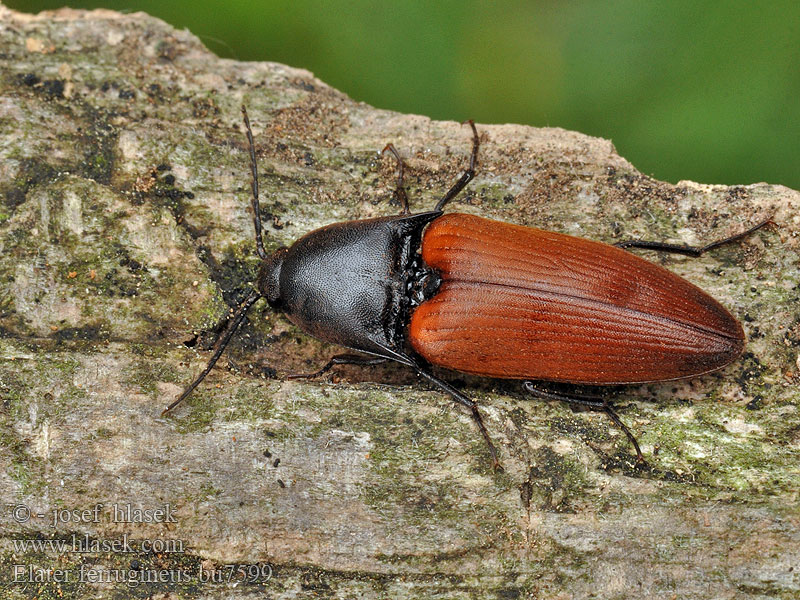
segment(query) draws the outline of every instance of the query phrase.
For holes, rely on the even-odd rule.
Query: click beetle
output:
[[[472,149],[468,168],[431,211],[411,214],[403,185],[403,162],[391,143],[384,150],[393,152],[399,166],[396,194],[403,207],[400,215],[336,223],[313,231],[268,256],[262,241],[257,168],[253,137],[246,109],[242,109],[250,156],[252,202],[256,247],[261,263],[255,287],[233,313],[206,368],[164,412],[171,410],[190,394],[214,366],[249,309],[261,297],[310,335],[360,353],[336,355],[316,373],[289,377],[316,377],[338,364],[372,365],[389,360],[404,364],[469,410],[487,443],[496,468],[498,456],[475,402],[432,371],[433,366],[485,377],[521,380],[526,390],[539,397],[557,399],[605,412],[625,433],[643,461],[637,441],[606,400],[590,396],[574,396],[539,389],[533,381],[599,385],[636,384],[688,378],[720,369],[741,355],[745,337],[740,323],[718,302],[685,279],[626,250],[640,248],[698,256],[711,249],[742,238],[770,222],[764,221],[744,232],[700,248],[634,240],[612,245],[461,213],[444,214],[443,209],[474,177],[479,145],[478,131],[472,121]]]

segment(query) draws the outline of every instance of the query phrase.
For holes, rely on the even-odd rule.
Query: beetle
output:
[[[695,256],[748,235],[771,221],[767,219],[744,232],[700,248],[637,240],[608,244],[470,215],[442,211],[475,176],[480,139],[472,120],[472,148],[468,168],[430,211],[411,214],[403,184],[404,164],[393,144],[386,145],[398,163],[396,194],[403,208],[399,215],[335,223],[313,231],[268,255],[263,246],[260,215],[257,164],[250,122],[244,105],[241,109],[249,148],[253,218],[257,253],[262,260],[255,287],[233,313],[206,368],[167,409],[167,413],[188,396],[214,366],[249,309],[261,297],[310,335],[360,353],[337,355],[315,373],[290,377],[317,377],[338,364],[371,365],[390,360],[403,364],[469,409],[490,450],[495,467],[499,466],[498,455],[475,402],[432,371],[432,366],[485,377],[521,380],[530,394],[604,411],[624,431],[642,462],[644,458],[636,440],[605,399],[539,390],[534,380],[589,385],[637,384],[687,378],[719,370],[742,354],[745,338],[741,324],[716,300],[683,278],[627,251],[633,247]]]

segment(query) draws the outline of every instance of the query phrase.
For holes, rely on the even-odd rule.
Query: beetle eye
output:
[[[281,296],[280,283],[280,274],[284,258],[287,254],[288,248],[282,246],[262,262],[258,276],[257,285],[259,291],[267,300],[270,304],[274,306],[280,303]]]

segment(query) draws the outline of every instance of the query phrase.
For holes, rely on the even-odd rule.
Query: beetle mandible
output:
[[[628,252],[627,248],[645,248],[694,256],[746,236],[771,221],[762,222],[744,232],[700,248],[637,240],[612,245],[460,213],[443,213],[443,209],[474,178],[480,140],[472,120],[472,148],[468,168],[430,211],[411,214],[403,184],[403,162],[393,145],[386,146],[398,162],[396,195],[403,206],[400,215],[336,223],[313,231],[268,256],[262,240],[256,155],[249,119],[244,105],[242,110],[250,157],[252,202],[256,247],[261,263],[255,288],[233,313],[206,368],[167,409],[167,413],[188,396],[214,366],[251,306],[262,297],[308,334],[361,353],[337,355],[315,373],[290,377],[316,377],[338,364],[372,365],[389,360],[403,363],[469,410],[487,443],[496,468],[499,457],[475,402],[431,371],[433,366],[486,377],[522,380],[525,390],[539,397],[561,400],[605,412],[625,433],[643,462],[638,442],[605,399],[539,390],[534,380],[597,385],[635,384],[687,378],[718,370],[740,356],[745,342],[742,326],[720,303],[692,284],[669,271]]]

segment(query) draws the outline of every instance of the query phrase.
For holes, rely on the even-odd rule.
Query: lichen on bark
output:
[[[141,580],[161,572],[167,581],[140,583],[136,593],[208,598],[293,597],[656,597],[795,597],[798,593],[798,384],[800,377],[799,194],[778,185],[720,186],[655,181],[618,156],[610,142],[558,129],[479,125],[482,143],[478,176],[454,206],[459,210],[610,242],[632,237],[696,244],[723,237],[771,214],[778,226],[698,259],[647,255],[710,292],[744,322],[749,344],[743,357],[719,373],[687,381],[627,388],[616,397],[620,412],[642,444],[649,466],[637,466],[624,436],[601,416],[526,398],[515,384],[446,375],[479,401],[506,471],[492,472],[485,447],[469,416],[398,366],[340,369],[333,378],[304,382],[286,380],[286,374],[316,369],[334,350],[299,333],[286,319],[258,303],[217,370],[173,416],[159,414],[206,363],[205,334],[248,290],[258,268],[249,209],[249,167],[238,107],[247,104],[256,137],[268,250],[333,221],[397,213],[391,201],[395,165],[378,152],[391,140],[407,161],[407,184],[413,210],[429,209],[461,172],[469,153],[469,132],[457,124],[380,110],[353,101],[305,72],[278,64],[220,61],[191,36],[146,15],[64,10],[31,17],[0,6],[0,464],[0,595],[11,598],[120,597],[133,588],[125,581],[92,582],[79,576],[92,570]],[[129,539],[130,549],[78,553],[71,544],[85,538],[96,543]],[[150,510],[148,522],[116,520],[115,508]],[[46,570],[67,572],[68,581],[28,581]],[[249,573],[226,570],[232,564],[253,566]]]

